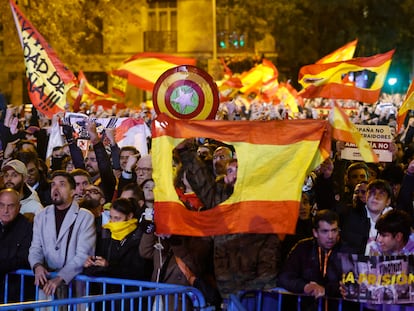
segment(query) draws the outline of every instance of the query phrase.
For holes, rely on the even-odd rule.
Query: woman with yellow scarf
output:
[[[134,206],[130,199],[120,198],[113,202],[110,211],[110,222],[103,226],[100,249],[96,249],[95,256],[90,256],[84,264],[84,273],[88,275],[113,277],[118,278],[143,280],[145,281],[150,280],[152,272],[152,261],[142,258],[139,253],[139,246],[143,232],[142,228],[139,226],[137,218],[134,217],[135,213]]]

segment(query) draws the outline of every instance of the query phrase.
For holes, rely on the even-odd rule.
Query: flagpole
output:
[[[217,40],[216,17],[216,0],[212,0],[212,6],[213,26],[213,60],[217,59]]]

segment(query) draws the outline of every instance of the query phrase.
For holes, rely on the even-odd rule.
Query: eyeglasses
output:
[[[152,172],[152,168],[147,168],[143,167],[141,168],[137,168],[136,171],[138,173],[148,173]]]
[[[88,193],[95,195],[102,195],[100,191],[95,189],[87,189],[89,190],[85,190],[85,194]]]

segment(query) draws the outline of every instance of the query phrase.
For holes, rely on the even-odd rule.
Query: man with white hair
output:
[[[2,168],[3,176],[4,180],[4,184],[6,188],[11,188],[17,191],[20,195],[20,205],[21,203],[20,213],[27,217],[31,221],[33,221],[34,216],[40,212],[43,208],[39,198],[35,190],[29,186],[26,182],[27,177],[28,173],[27,169],[24,163],[18,160],[12,160],[5,163]]]

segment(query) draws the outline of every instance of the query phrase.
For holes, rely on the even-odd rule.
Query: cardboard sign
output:
[[[391,150],[392,136],[391,131],[389,126],[383,125],[355,125],[361,134],[370,144],[374,151],[377,155],[380,162],[392,162],[392,154]],[[356,160],[363,161],[362,157],[356,145],[351,143],[345,143],[345,149],[341,153],[341,159]]]

